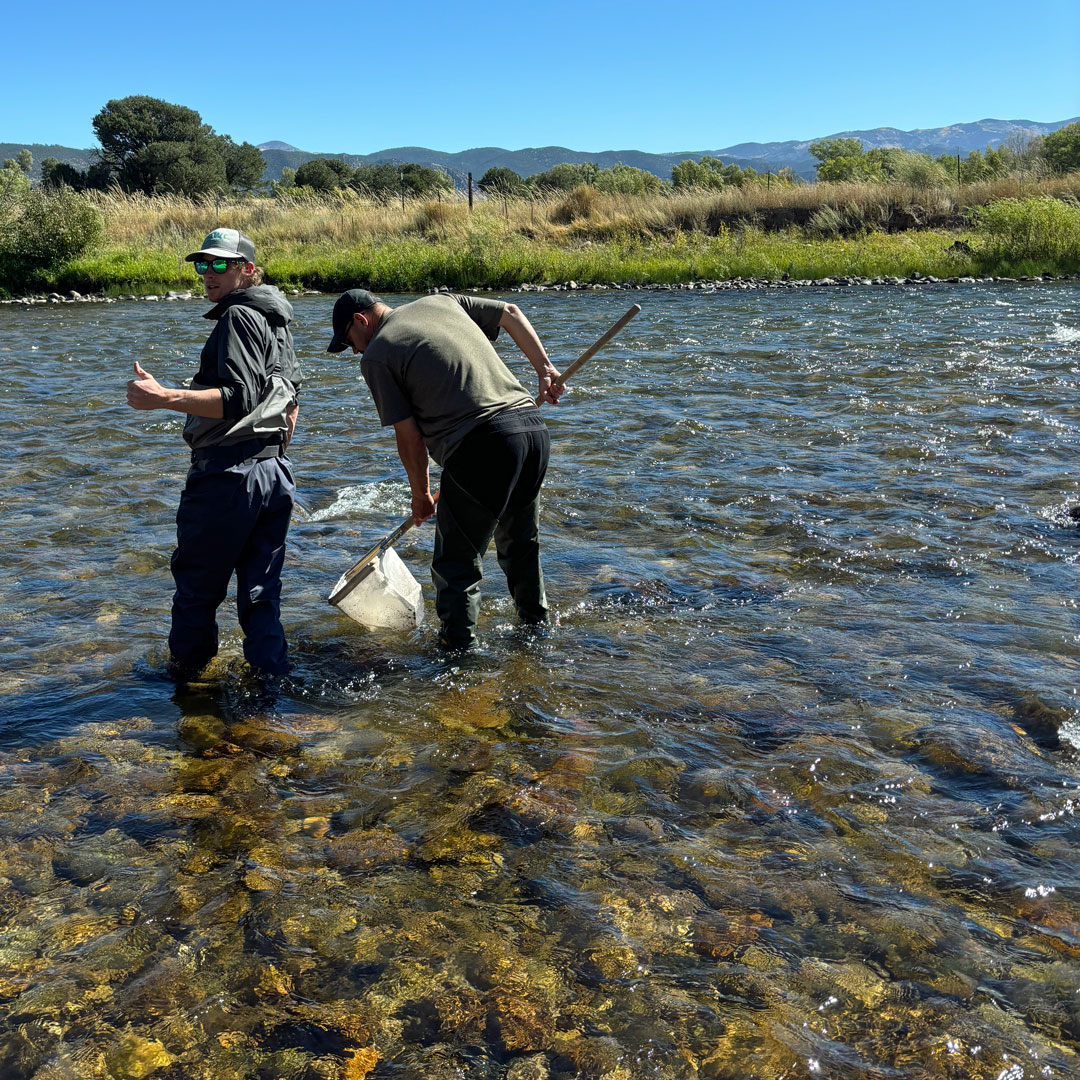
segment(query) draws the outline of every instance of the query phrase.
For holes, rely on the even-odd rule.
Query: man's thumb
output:
[[[140,378],[144,378],[148,377],[147,372],[142,368],[140,364],[136,361],[134,364],[134,370],[136,375]]]

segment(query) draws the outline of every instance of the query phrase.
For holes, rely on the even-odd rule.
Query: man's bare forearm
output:
[[[500,319],[500,327],[505,330],[532,365],[538,376],[543,376],[554,372],[553,378],[558,374],[549,360],[544,347],[530,322],[517,306],[512,304],[507,304]]]

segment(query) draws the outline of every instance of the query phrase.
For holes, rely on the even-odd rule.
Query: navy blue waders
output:
[[[547,605],[539,554],[539,521],[538,496],[549,463],[550,437],[537,408],[531,406],[503,411],[470,432],[446,461],[441,475],[431,576],[436,590],[436,610],[441,622],[441,642],[452,649],[473,645],[478,618],[483,556],[494,538],[498,559],[521,621],[532,623],[546,622]]]
[[[280,445],[270,446],[262,439],[227,447],[213,447],[192,453],[192,464],[177,512],[177,547],[170,563],[176,586],[169,645],[177,673],[192,674],[218,653],[217,607],[224,601],[233,571],[237,579],[237,614],[244,637],[244,655],[251,666],[268,675],[281,675],[288,670],[286,642],[280,620],[280,576],[284,560],[286,537],[296,494],[291,469]]]

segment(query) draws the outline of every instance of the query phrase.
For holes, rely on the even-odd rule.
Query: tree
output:
[[[299,166],[295,175],[295,184],[299,187],[308,187],[321,192],[328,192],[342,186],[340,176],[331,166],[326,159],[318,158],[313,158]]]
[[[859,157],[865,152],[861,140],[850,138],[838,138],[834,139],[821,140],[810,145],[807,150],[817,161],[822,162],[838,158]]]
[[[336,175],[339,181],[338,186],[347,186],[351,181],[354,175],[354,170],[344,160],[331,158],[326,158],[326,163]]]
[[[991,176],[995,178],[1009,175],[1018,169],[1018,163],[1015,155],[1009,147],[1002,145],[998,147],[988,147],[985,153],[985,160]]]
[[[1080,121],[1066,126],[1046,136],[1042,143],[1042,153],[1047,163],[1054,172],[1064,173],[1080,169]]]
[[[30,191],[30,181],[28,176],[18,165],[15,159],[5,159],[0,168],[0,204],[6,204],[8,200],[17,199]]]
[[[647,194],[659,191],[663,182],[653,174],[644,170],[617,162],[611,169],[599,171],[593,184],[600,192],[623,194]]]
[[[856,182],[884,178],[884,173],[880,159],[868,158],[859,139],[839,138],[819,141],[810,145],[807,151],[819,162],[816,167],[818,180],[825,182]]]
[[[268,186],[270,195],[279,196],[285,193],[293,190],[296,186],[295,182],[296,170],[287,166],[283,166],[279,180],[271,180]]]
[[[264,158],[256,146],[247,142],[236,144],[227,136],[218,136],[218,150],[224,160],[226,182],[230,189],[237,191],[252,191],[261,187],[266,166]]]
[[[43,158],[40,164],[41,181],[44,188],[54,189],[66,186],[78,191],[83,190],[87,187],[87,173],[79,170],[70,164],[58,162],[54,157]]]
[[[530,176],[526,182],[535,189],[562,190],[570,191],[582,185],[593,185],[600,170],[596,163],[585,162],[576,164],[562,163],[555,165],[548,171]]]
[[[246,143],[237,146],[227,135],[216,135],[195,110],[141,94],[109,101],[91,121],[101,145],[100,166],[92,181],[88,171],[87,186],[105,186],[112,177],[127,191],[141,191],[149,195],[161,192],[196,195],[231,187],[237,190],[248,190],[260,184],[264,165],[258,149]]]
[[[723,171],[724,166],[721,160],[705,155],[698,161],[689,158],[672,167],[671,181],[674,187],[681,189],[699,188],[709,190],[721,190],[725,183]]]
[[[505,198],[523,194],[526,189],[524,179],[513,170],[505,167],[494,167],[487,170],[478,182],[477,187],[483,192]]]
[[[350,182],[350,186],[368,196],[385,202],[398,195],[400,188],[400,177],[398,167],[390,163],[377,163],[361,166],[356,169]]]
[[[31,153],[28,149],[24,148],[18,152],[15,158],[5,159],[0,166],[0,168],[7,169],[17,170],[28,176],[32,170],[33,162],[33,158]]]
[[[453,192],[453,180],[442,170],[425,167],[414,163],[406,163],[398,166],[400,187],[405,196],[427,198],[439,194]]]
[[[743,170],[735,163],[730,163],[721,169],[721,175],[726,186],[742,187],[745,180]]]
[[[155,142],[141,150],[130,163],[132,175],[138,175],[143,181],[142,189],[149,194],[164,193],[192,196],[225,189],[227,185],[224,161],[211,141],[204,139],[192,143],[172,142]]]
[[[976,183],[993,178],[992,170],[983,152],[977,149],[972,149],[965,158],[960,158],[959,169],[959,182],[967,184]],[[957,171],[957,155],[943,154],[938,157],[937,161],[950,180],[955,180]]]
[[[135,95],[124,98],[109,100],[93,119],[92,125],[102,148],[102,157],[119,173],[130,158],[153,143],[164,142],[188,143],[211,134],[211,129],[203,123],[198,111],[143,95]]]

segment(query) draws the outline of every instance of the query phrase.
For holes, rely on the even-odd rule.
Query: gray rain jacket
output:
[[[296,400],[301,381],[301,369],[295,354],[291,331],[292,307],[276,287],[259,285],[231,292],[204,316],[217,322],[201,352],[199,371],[189,385],[196,390],[215,388],[221,390],[224,413],[222,420],[189,416],[184,428],[184,438],[193,449],[228,445],[261,438],[271,442],[275,436],[287,430],[286,411]]]

